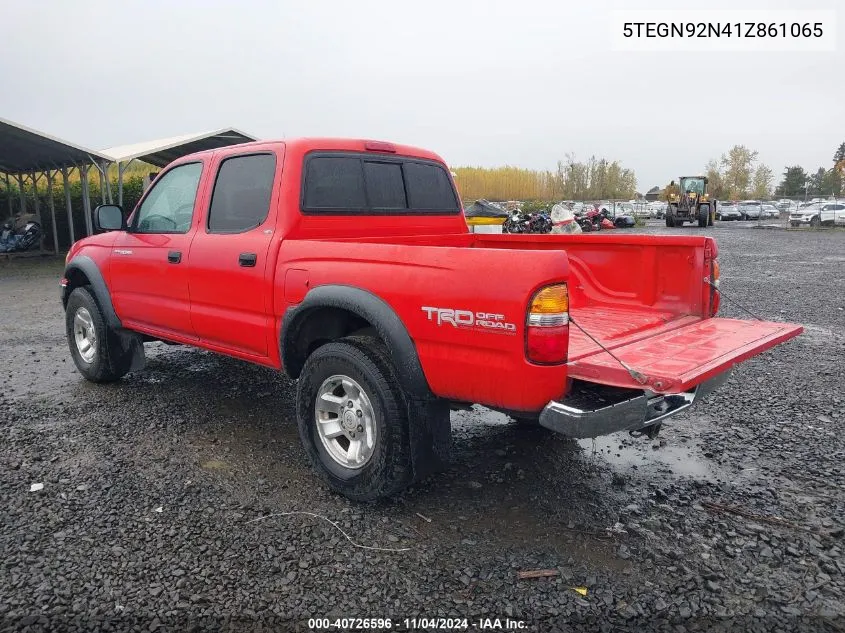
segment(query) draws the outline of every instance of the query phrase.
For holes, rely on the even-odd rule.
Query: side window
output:
[[[305,187],[304,206],[308,209],[366,209],[366,201],[361,161],[358,157],[322,156],[308,160]]]
[[[264,222],[268,214],[274,179],[276,160],[274,154],[256,154],[226,158],[219,168],[212,195],[208,220],[208,231],[212,233],[239,233],[258,227]]]
[[[198,186],[202,170],[202,163],[189,163],[175,167],[164,174],[141,203],[133,229],[136,233],[186,233],[190,228]]]
[[[388,209],[401,210],[407,208],[405,189],[403,181],[402,166],[398,163],[389,163],[365,161],[364,166],[364,171],[369,208],[380,210]]]
[[[408,208],[416,210],[441,211],[456,211],[458,207],[454,192],[445,171],[439,166],[424,163],[408,162],[404,164],[405,180],[408,199]]]

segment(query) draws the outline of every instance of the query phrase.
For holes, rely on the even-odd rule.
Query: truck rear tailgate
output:
[[[786,323],[741,320],[724,318],[699,319],[692,322],[687,318],[676,321],[677,327],[663,330],[650,337],[643,331],[640,339],[615,346],[605,339],[603,343],[632,370],[642,375],[638,380],[616,360],[600,348],[573,323],[570,327],[570,350],[579,350],[578,355],[570,355],[569,376],[591,382],[638,389],[647,389],[657,393],[680,393],[731,368],[735,364],[800,334],[803,330],[803,326]],[[572,321],[578,322],[577,311]]]

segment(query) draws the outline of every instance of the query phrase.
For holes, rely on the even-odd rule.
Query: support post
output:
[[[17,177],[19,189],[20,211],[21,215],[26,214],[26,205],[24,187],[24,182],[22,174],[18,174]]]
[[[99,175],[100,191],[100,204],[106,204],[106,180],[104,172],[104,168],[101,164],[97,164],[96,167],[98,170]]]
[[[38,223],[43,227],[43,224],[40,212],[40,205],[37,188],[38,186],[38,179],[34,170],[33,172],[32,170],[31,175],[33,189],[34,203],[34,212],[37,218]]]
[[[114,203],[111,185],[109,175],[109,171],[110,163],[103,163],[103,170],[105,181],[105,185],[108,203],[112,204]]]
[[[93,228],[91,218],[90,190],[88,181],[89,171],[89,167],[86,163],[85,165],[81,165],[77,168],[80,174],[81,182],[83,208],[83,212],[86,229],[86,235],[91,236],[93,233]]]
[[[118,205],[123,207],[123,181],[125,172],[131,164],[135,159],[134,158],[124,162],[126,163],[117,162],[118,170],[118,180],[117,184],[118,190]]]
[[[59,250],[55,205],[53,194],[54,175],[52,170],[47,170],[47,182],[48,200],[51,216],[54,254],[58,254]]]
[[[68,221],[70,241],[71,246],[75,241],[74,228],[71,195],[68,179],[68,170],[65,166],[61,168],[66,206],[68,217]]]
[[[12,220],[14,216],[13,212],[11,185],[10,175],[6,172],[5,176],[7,204],[8,204],[9,219]]]

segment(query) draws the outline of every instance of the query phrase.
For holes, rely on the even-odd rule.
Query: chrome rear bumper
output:
[[[638,396],[609,405],[593,409],[586,409],[566,404],[566,398],[561,402],[552,401],[541,412],[539,422],[544,427],[572,438],[593,438],[618,432],[639,430],[657,423],[690,407],[696,402],[723,384],[731,372],[727,371],[699,385],[693,390],[678,394],[660,395],[647,391]]]

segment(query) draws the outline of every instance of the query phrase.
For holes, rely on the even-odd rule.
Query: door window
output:
[[[133,228],[135,233],[185,233],[189,230],[193,216],[194,206],[199,182],[202,171],[202,163],[187,163],[175,167],[166,172],[155,184],[141,203]]]
[[[254,154],[227,158],[221,163],[216,180],[209,210],[208,229],[209,233],[240,233],[258,227],[266,220],[269,210],[276,164],[275,154]]]

